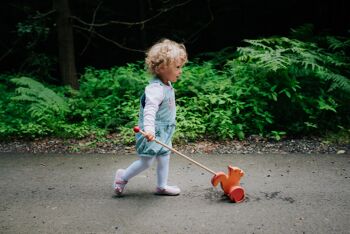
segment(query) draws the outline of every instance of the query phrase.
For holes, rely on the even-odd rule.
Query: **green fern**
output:
[[[332,36],[327,36],[326,39],[329,45],[329,48],[334,49],[332,50],[346,49],[350,47],[350,39],[343,38]]]
[[[10,80],[18,86],[19,86],[16,90],[17,96],[12,97],[12,100],[29,103],[28,111],[33,118],[39,121],[45,119],[49,119],[53,117],[54,119],[61,118],[69,111],[68,106],[64,98],[56,94],[56,93],[39,82],[33,79],[26,77],[19,78],[14,78]]]
[[[250,46],[237,48],[239,55],[238,60],[247,62],[254,63],[260,67],[276,72],[291,71],[292,67],[305,71],[302,73],[308,73],[320,79],[332,82],[330,90],[339,89],[350,93],[350,81],[346,74],[349,74],[350,63],[344,53],[336,52],[332,53],[320,47],[316,43],[310,42],[304,42],[296,39],[292,39],[284,37],[273,37],[254,40],[244,40],[251,45]],[[349,41],[344,41],[342,42],[335,38],[329,37],[330,43],[330,48],[337,49],[343,49],[348,46]],[[296,75],[292,73],[291,75]]]
[[[309,38],[313,36],[314,32],[314,28],[313,24],[304,24],[294,29],[292,28],[290,33],[293,38],[302,39]]]

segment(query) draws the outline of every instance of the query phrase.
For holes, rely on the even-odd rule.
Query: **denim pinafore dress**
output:
[[[163,88],[164,98],[160,105],[155,118],[155,135],[156,139],[172,147],[172,138],[175,131],[176,121],[175,123],[176,114],[175,95],[174,90],[169,81],[169,87],[161,82],[158,78],[155,78],[150,81],[150,84],[158,82]],[[163,156],[170,154],[170,150],[153,141],[149,141],[140,133],[136,133],[136,150],[138,155],[142,157],[146,157]],[[141,97],[140,105],[139,120],[138,126],[144,131],[144,121],[143,117],[145,104],[145,93]]]

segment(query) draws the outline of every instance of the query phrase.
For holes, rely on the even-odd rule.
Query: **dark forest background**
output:
[[[164,37],[186,43],[190,58],[200,53],[211,51],[217,51],[223,48],[240,46],[243,39],[250,39],[275,35],[287,35],[291,29],[307,23],[313,24],[317,32],[326,32],[338,35],[349,35],[350,16],[345,0],[324,1],[306,0],[293,0],[287,1],[267,0],[261,1],[253,0],[239,1],[217,0],[187,0],[178,1],[142,0],[118,1],[75,0],[70,1],[71,19],[74,29],[74,41],[77,69],[81,73],[86,66],[93,66],[97,68],[107,68],[117,65],[121,65],[143,59],[144,54],[135,50],[143,51],[156,41]],[[55,23],[55,14],[52,1],[2,1],[0,19],[1,34],[0,47],[0,71],[17,70],[25,70],[31,53],[42,53],[56,61],[58,56],[58,47]],[[28,33],[19,32],[20,25],[27,26]],[[52,75],[57,78],[56,70],[53,66]],[[128,22],[132,25],[125,25],[117,22]],[[141,24],[136,24],[144,20],[150,20]],[[92,27],[83,23],[97,25]]]

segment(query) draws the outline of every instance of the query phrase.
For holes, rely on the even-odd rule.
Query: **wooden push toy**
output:
[[[159,144],[177,154],[185,158],[190,161],[214,175],[211,180],[212,185],[215,187],[220,183],[221,187],[226,195],[230,198],[230,200],[237,203],[243,201],[245,197],[245,193],[244,189],[240,185],[240,180],[244,173],[240,168],[236,167],[228,166],[228,175],[223,172],[218,172],[216,173],[212,170],[178,151],[163,143],[155,139],[154,141]],[[141,130],[137,125],[133,129],[135,133],[140,133],[143,135],[147,134]]]

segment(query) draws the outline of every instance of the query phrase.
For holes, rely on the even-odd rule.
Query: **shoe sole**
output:
[[[176,196],[180,195],[180,193],[176,194],[163,193],[159,192],[155,192],[154,194],[158,196]]]

